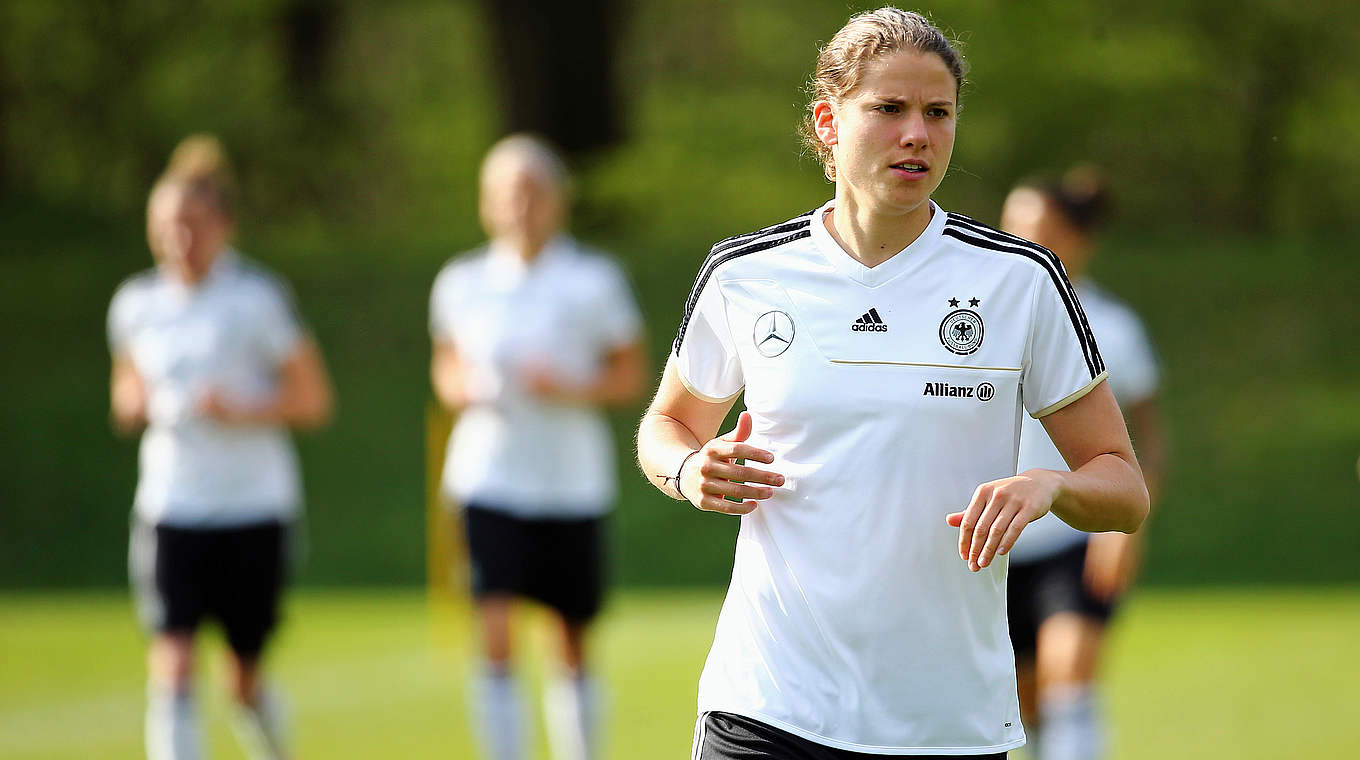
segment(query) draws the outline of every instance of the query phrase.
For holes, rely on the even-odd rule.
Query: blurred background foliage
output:
[[[713,240],[779,221],[818,204],[832,192],[795,135],[816,50],[852,12],[875,6],[806,0],[602,0],[589,7],[618,24],[597,40],[588,29],[561,28],[554,45],[611,49],[597,80],[543,91],[507,86],[502,24],[532,26],[534,3],[518,1],[508,16],[493,2],[252,0],[191,6],[146,0],[59,3],[13,0],[0,5],[0,346],[7,402],[0,410],[0,476],[8,501],[0,522],[0,586],[121,585],[128,505],[135,477],[136,446],[108,432],[104,309],[119,280],[150,264],[141,236],[144,195],[175,142],[192,131],[217,132],[234,154],[243,185],[241,248],[289,277],[326,352],[340,393],[340,417],[330,429],[301,439],[309,496],[309,556],[301,577],[313,584],[417,583],[424,578],[423,411],[428,400],[426,300],[435,271],[450,255],[479,243],[475,180],[479,156],[516,118],[600,125],[599,139],[579,139],[576,233],[615,252],[633,275],[659,369],[694,272]],[[1335,556],[1337,547],[1360,545],[1355,459],[1360,450],[1359,287],[1360,107],[1360,6],[1338,0],[1147,1],[1139,4],[956,0],[922,8],[962,41],[972,66],[951,173],[937,197],[944,206],[994,223],[1003,194],[1018,178],[1090,159],[1110,172],[1120,211],[1095,275],[1142,312],[1164,357],[1173,464],[1161,510],[1152,523],[1148,577],[1153,583],[1357,582],[1360,566]],[[735,522],[692,512],[655,494],[635,471],[628,443],[640,406],[617,413],[623,494],[614,527],[618,579],[636,585],[722,582],[729,568]]]

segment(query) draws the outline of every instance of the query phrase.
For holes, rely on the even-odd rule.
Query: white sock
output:
[[[552,678],[546,685],[544,696],[545,719],[553,760],[597,760],[599,756],[597,740],[600,707],[598,688],[593,678],[585,674],[572,676],[563,674]]]
[[[1093,689],[1082,686],[1072,686],[1053,689],[1041,697],[1040,760],[1098,760],[1104,749],[1104,738],[1097,698]]]
[[[469,702],[479,737],[483,755],[488,760],[526,760],[529,735],[522,697],[518,685],[512,675],[507,671],[488,667],[474,679],[471,697]]]
[[[274,689],[262,686],[256,703],[251,706],[237,705],[233,719],[233,727],[238,740],[249,760],[282,760],[288,756],[287,713],[286,704]]]
[[[148,701],[145,719],[145,740],[148,760],[199,760],[203,757],[201,736],[193,693],[187,688],[180,690],[165,690],[154,686],[148,688]]]

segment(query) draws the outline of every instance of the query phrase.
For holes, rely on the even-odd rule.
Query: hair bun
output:
[[[1051,193],[1054,200],[1071,222],[1083,230],[1088,231],[1105,223],[1111,207],[1110,191],[1103,172],[1096,165],[1087,163],[1072,167],[1063,174],[1060,181]]]

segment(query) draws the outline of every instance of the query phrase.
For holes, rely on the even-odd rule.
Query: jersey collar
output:
[[[570,249],[571,239],[564,233],[550,238],[536,257],[530,262],[524,261],[508,244],[501,240],[493,239],[489,244],[489,255],[487,259],[488,273],[496,283],[511,285],[524,281],[535,272],[544,270],[550,263],[563,256],[565,252]]]
[[[948,216],[933,200],[929,201],[933,213],[928,226],[917,239],[885,261],[874,267],[867,267],[850,256],[831,235],[827,229],[824,220],[825,214],[835,206],[834,198],[812,213],[811,239],[818,250],[835,269],[848,278],[868,287],[877,287],[919,266],[925,255],[937,247]]]
[[[222,278],[225,273],[235,268],[240,261],[240,255],[232,246],[226,246],[217,255],[209,269],[199,281],[193,285],[188,285],[176,279],[163,270],[158,270],[158,275],[164,286],[172,293],[182,298],[189,298],[203,291],[208,287]]]

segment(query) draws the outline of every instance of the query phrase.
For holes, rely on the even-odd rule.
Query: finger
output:
[[[749,482],[774,486],[782,486],[786,480],[782,474],[726,461],[717,460],[711,469],[713,475],[730,481]]]
[[[990,489],[984,483],[976,489],[970,502],[963,512],[958,525],[960,531],[959,538],[959,554],[961,559],[968,561],[974,528],[990,493]]]
[[[737,483],[724,479],[706,480],[701,485],[702,492],[707,495],[717,495],[721,497],[729,497],[729,501],[754,500],[770,499],[773,495],[773,489],[767,486],[756,486]]]
[[[1018,506],[1006,506],[999,511],[988,532],[986,541],[979,555],[978,566],[984,568],[989,566],[995,557],[1004,538],[1016,523],[1021,522],[1017,517],[1020,510]]]
[[[723,437],[723,440],[737,442],[745,441],[749,438],[753,427],[753,421],[749,411],[742,411],[739,416],[736,428]]]
[[[1023,531],[1030,522],[1017,518],[1012,520],[1010,526],[1002,537],[996,554],[1005,555],[1015,546]]]
[[[965,513],[963,512],[957,512],[946,515],[946,522],[948,526],[956,528],[960,527],[963,518]]]
[[[758,448],[746,443],[722,441],[711,448],[712,453],[724,459],[747,459],[765,463],[771,463],[775,460],[773,453],[767,450]]]
[[[976,570],[981,567],[978,562],[993,525],[998,518],[1004,505],[998,495],[993,491],[975,526],[970,547],[970,568]]]
[[[734,475],[742,464],[715,457],[712,451],[708,457],[701,464],[701,476],[703,476],[700,486],[703,493],[718,493],[729,502],[738,503],[747,498],[768,498],[773,495],[772,490],[757,487],[754,491],[742,491],[737,488],[745,483]]]
[[[727,514],[742,515],[747,514],[757,508],[758,502],[749,500],[738,503],[728,501],[719,496],[705,495],[697,506],[702,510]]]

